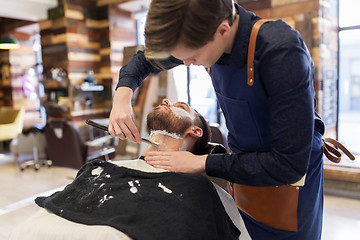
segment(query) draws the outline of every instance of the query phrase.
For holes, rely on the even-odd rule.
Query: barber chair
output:
[[[24,119],[25,108],[19,108],[19,109],[11,107],[0,107],[0,140],[1,144],[0,147],[0,151],[3,151],[3,143],[1,142],[5,141],[9,142],[22,132]]]
[[[115,157],[115,148],[112,146],[104,146],[104,142],[112,136],[106,136],[101,139],[96,139],[85,143],[77,130],[64,119],[57,119],[55,120],[49,120],[44,129],[45,134],[48,145],[48,153],[49,157],[52,161],[54,166],[59,166],[77,169],[81,168],[86,163],[92,160],[97,159],[109,160]]]
[[[220,125],[216,123],[212,123],[214,124],[210,124],[211,136],[211,141],[212,143],[216,143],[221,144],[224,148],[226,152],[229,152],[229,149],[226,138],[226,134],[220,129]],[[222,151],[221,153],[223,153]]]
[[[211,140],[208,144],[207,154],[224,154],[229,152],[228,149],[228,144],[227,146],[226,138],[222,131],[220,130],[220,126],[217,124],[212,124],[210,125],[211,135]],[[209,176],[207,176],[211,181],[222,187],[225,191],[227,187],[227,181],[223,179],[218,178]]]
[[[19,134],[16,138],[11,141],[10,146],[10,150],[14,155],[14,163],[16,163],[19,155],[28,155],[32,154],[33,159],[24,162],[20,164],[20,169],[22,172],[25,168],[33,166],[36,171],[42,166],[47,165],[49,168],[52,164],[51,160],[47,160],[46,149],[47,145],[45,137],[43,130],[36,127],[32,127],[23,130],[21,134]]]
[[[210,142],[209,141],[208,146],[207,154],[220,154],[227,153],[227,151],[225,147],[222,144]]]

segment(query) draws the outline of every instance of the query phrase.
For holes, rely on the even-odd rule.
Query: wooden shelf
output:
[[[358,183],[360,183],[360,170],[359,168],[355,168],[339,166],[332,165],[328,164],[324,164],[324,178],[326,179],[344,181]]]
[[[45,90],[46,92],[51,91],[68,91],[68,88],[64,87],[45,87]]]
[[[71,116],[73,117],[77,117],[86,115],[90,115],[97,114],[106,113],[110,112],[110,109],[106,108],[98,108],[94,109],[89,109],[74,111],[71,112]]]
[[[85,92],[92,92],[90,91],[97,92],[102,92],[104,90],[104,86],[100,85],[96,85],[88,86],[81,85],[80,90],[81,90]]]

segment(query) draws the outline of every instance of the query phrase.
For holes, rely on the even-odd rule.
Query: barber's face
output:
[[[185,103],[181,102],[177,102],[173,104],[167,99],[163,99],[162,103],[158,107],[154,108],[152,112],[149,113],[147,119],[147,123],[149,131],[156,130],[164,130],[170,133],[175,133],[181,135],[183,135],[187,129],[193,126],[193,122],[196,117],[196,112],[190,107]]]
[[[235,34],[237,29],[235,25],[234,30],[230,27],[228,20],[224,20],[218,27],[214,35],[213,40],[209,42],[205,45],[200,48],[194,49],[189,48],[180,43],[175,46],[170,52],[171,55],[183,61],[186,66],[192,65],[201,65],[205,67],[210,67],[216,63],[223,53],[230,53],[232,48],[233,42],[234,32]],[[237,15],[236,21],[238,21],[238,17]]]
[[[215,40],[208,43],[204,46],[200,48],[196,49],[191,49],[184,46],[180,44],[175,47],[171,52],[171,55],[178,59],[182,60],[184,64],[184,65],[188,66],[193,65],[200,65],[206,67],[210,67],[216,63],[216,62],[221,56],[223,52],[221,51],[221,47],[218,47],[218,42]]]

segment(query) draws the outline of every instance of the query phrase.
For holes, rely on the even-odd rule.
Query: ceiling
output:
[[[58,4],[58,0],[0,0],[0,18],[7,18],[14,19],[31,21],[35,22],[47,19],[47,13],[48,9],[56,7]],[[110,1],[105,1],[108,3],[112,3],[114,4],[124,2],[124,3],[118,5],[125,10],[132,12],[137,12],[148,8],[151,0],[112,0]],[[98,0],[99,4],[102,0]]]
[[[0,0],[0,17],[5,18],[17,19],[31,21],[38,21],[42,20],[47,19],[47,10],[56,7],[58,4],[58,0]],[[118,6],[130,12],[138,12],[148,8],[151,0],[95,0],[100,4],[114,4],[124,2]],[[259,0],[235,0],[239,3],[253,2]]]
[[[42,20],[47,19],[47,10],[57,6],[58,2],[57,0],[0,0],[0,6],[1,4],[0,13],[0,17],[6,18],[23,20],[32,21],[38,21]]]
[[[11,30],[6,28],[7,26],[16,27],[16,31],[25,33],[32,34],[39,31],[37,25],[32,23],[47,19],[47,15],[48,9],[55,8],[58,4],[58,0],[0,0],[0,26],[2,32],[5,32]],[[135,13],[137,12],[146,10],[150,4],[150,0],[91,0],[103,4],[118,4],[118,7],[126,11]]]
[[[134,1],[129,1],[119,4],[118,7],[126,11],[134,13],[145,11],[148,9],[150,4],[151,0],[132,0]]]

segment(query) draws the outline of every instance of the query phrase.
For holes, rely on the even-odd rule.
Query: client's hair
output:
[[[197,142],[194,145],[190,152],[196,155],[200,155],[207,154],[208,146],[209,141],[210,143],[211,136],[211,132],[210,127],[208,123],[204,117],[199,113],[195,110],[195,111],[197,115],[196,119],[194,120],[194,124],[199,127],[203,130],[203,134],[201,138],[199,138]]]

